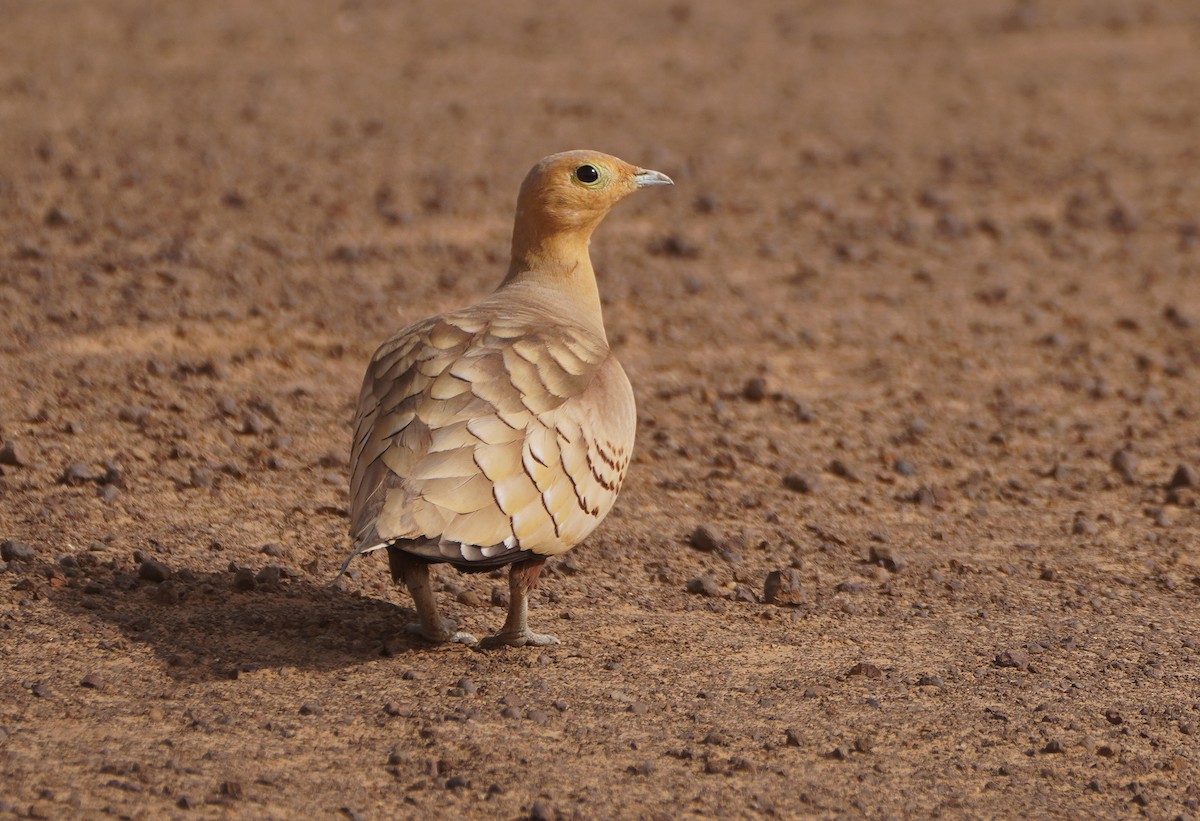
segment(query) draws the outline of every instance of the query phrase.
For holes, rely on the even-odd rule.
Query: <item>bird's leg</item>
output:
[[[545,562],[545,558],[536,558],[514,563],[510,568],[509,578],[510,594],[509,610],[504,626],[500,632],[484,639],[480,646],[484,648],[491,648],[508,645],[518,647],[527,645],[540,646],[560,643],[554,635],[533,633],[528,626],[528,593],[535,585],[540,572]]]
[[[432,642],[457,642],[472,646],[478,642],[472,634],[458,630],[454,621],[440,617],[430,583],[428,564],[421,560],[413,558],[397,548],[388,547],[389,564],[394,581],[403,581],[413,599],[419,622],[406,625],[408,631]]]

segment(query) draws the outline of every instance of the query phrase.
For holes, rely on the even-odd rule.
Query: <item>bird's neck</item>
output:
[[[565,318],[574,320],[594,330],[601,339],[605,338],[599,292],[588,249],[592,230],[585,231],[559,232],[549,235],[523,235],[519,232],[514,233],[510,269],[499,289],[515,288],[525,291],[544,292],[569,306],[571,315]]]

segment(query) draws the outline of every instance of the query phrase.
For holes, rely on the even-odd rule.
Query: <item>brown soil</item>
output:
[[[1106,816],[1195,817],[1200,796],[1200,513],[1194,469],[1200,464],[1200,14],[1194,0],[985,0],[603,4],[383,2],[0,2],[0,534],[13,561],[0,565],[0,811],[35,817],[393,817]],[[401,323],[476,300],[502,276],[517,184],[539,156],[574,147],[598,148],[673,175],[678,186],[637,195],[609,218],[593,243],[611,339],[635,386],[641,415],[637,457],[616,510],[596,535],[548,573],[534,597],[533,627],[558,633],[561,647],[490,652],[416,644],[401,631],[410,603],[375,555],[330,586],[345,552],[348,422],[366,358]],[[501,624],[504,577],[437,573],[445,610],[479,635]]]

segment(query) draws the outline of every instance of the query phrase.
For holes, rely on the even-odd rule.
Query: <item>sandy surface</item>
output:
[[[1191,0],[867,2],[608,4],[378,2],[0,2],[0,540],[10,540],[0,567],[0,812],[40,818],[745,817],[1196,817],[1200,793],[1200,507],[1200,9]],[[488,653],[413,643],[401,631],[410,603],[374,556],[330,586],[345,552],[348,426],[363,367],[376,344],[405,322],[478,299],[503,275],[517,184],[543,154],[592,147],[674,176],[677,188],[644,193],[619,206],[593,243],[611,339],[634,384],[641,414],[636,458],[617,508],[597,534],[542,578],[531,619],[562,646]],[[502,623],[505,578],[442,571],[435,584],[448,612],[479,635]]]

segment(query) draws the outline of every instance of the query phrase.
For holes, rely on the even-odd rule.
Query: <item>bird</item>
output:
[[[534,165],[519,188],[513,229],[510,266],[496,290],[474,305],[420,320],[400,330],[376,350],[367,367],[357,405],[351,454],[350,533],[355,545],[341,569],[343,573],[356,556],[386,549],[393,581],[408,588],[419,620],[406,628],[429,642],[455,642],[484,648],[559,644],[556,636],[532,632],[528,624],[528,598],[547,559],[563,553],[586,539],[612,509],[630,464],[636,431],[635,399],[630,382],[608,344],[589,246],[593,232],[616,203],[640,188],[674,184],[670,177],[597,151],[575,150],[547,156]],[[481,642],[440,614],[430,584],[430,565],[441,562],[470,573],[509,565],[509,607],[502,628]]]

